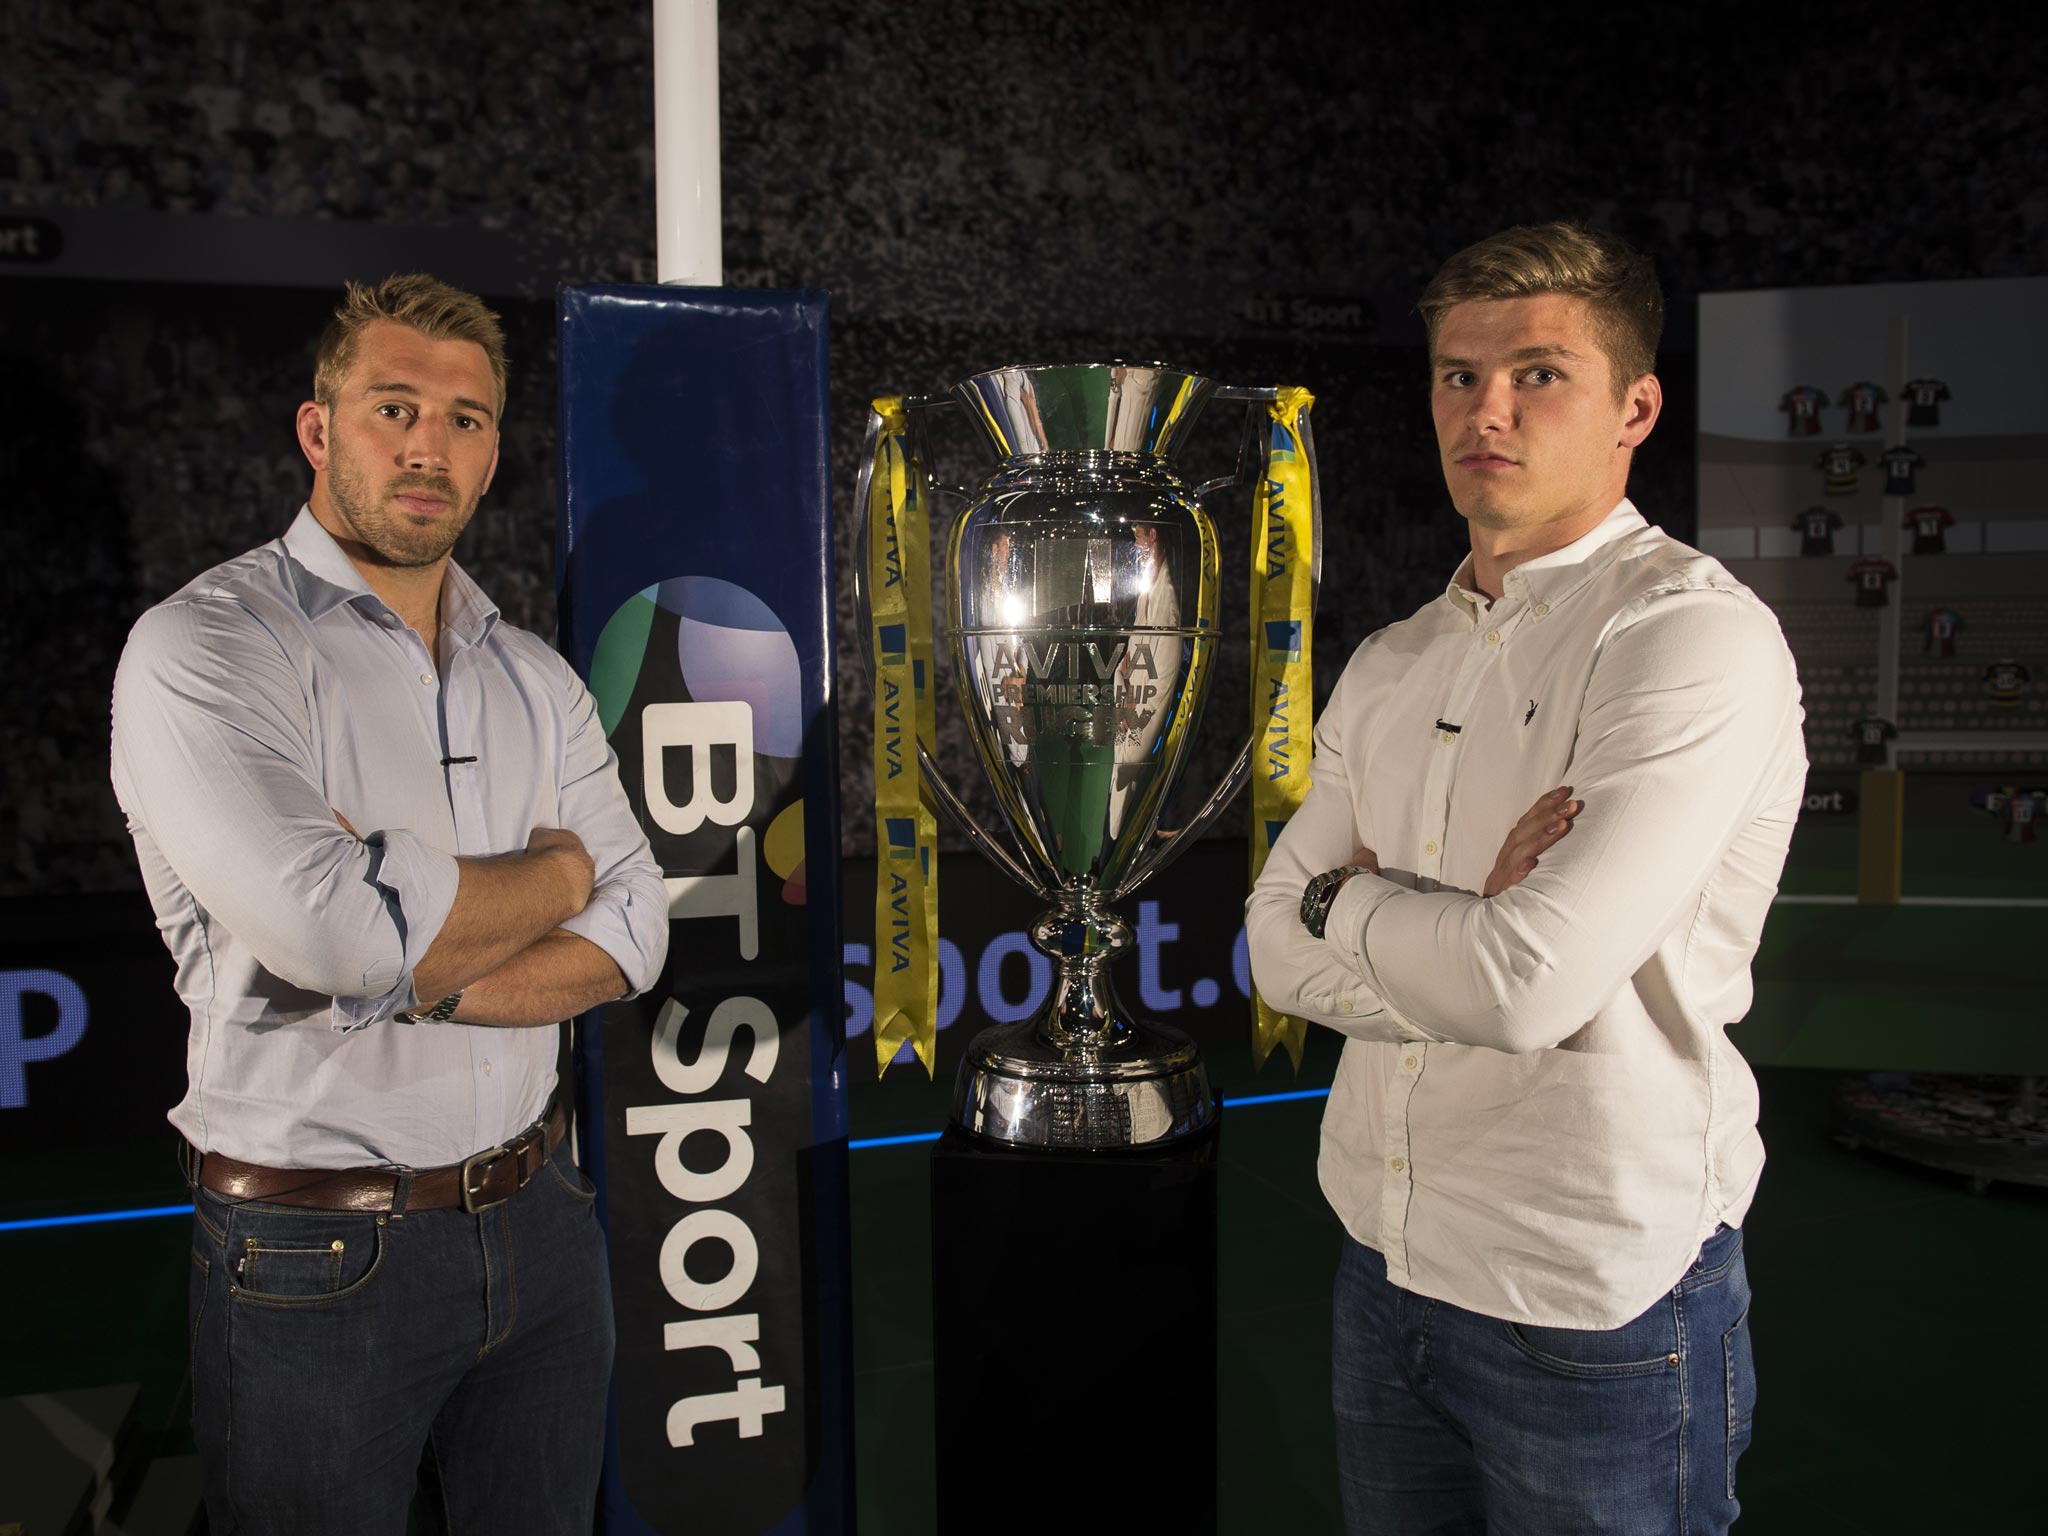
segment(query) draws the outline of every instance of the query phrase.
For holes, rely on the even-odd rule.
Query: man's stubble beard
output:
[[[419,520],[386,504],[385,496],[406,491],[428,492],[456,503],[458,491],[451,480],[422,473],[401,474],[389,482],[382,496],[370,488],[369,476],[335,433],[332,437],[327,473],[330,499],[350,535],[379,563],[396,568],[418,568],[432,565],[447,555],[468,524],[480,500],[481,489],[440,517]]]
[[[1517,503],[1504,501],[1496,493],[1499,488],[1475,484],[1461,496],[1453,495],[1453,504],[1467,523],[1490,529],[1503,530],[1511,529],[1524,521]]]

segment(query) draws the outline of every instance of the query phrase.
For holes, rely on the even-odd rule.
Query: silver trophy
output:
[[[969,1132],[1000,1142],[1037,1147],[1099,1149],[1155,1144],[1203,1132],[1217,1111],[1196,1045],[1180,1030],[1135,1016],[1118,996],[1111,968],[1135,944],[1131,926],[1109,908],[1160,871],[1217,816],[1249,775],[1251,741],[1203,804],[1171,829],[1161,824],[1193,744],[1216,660],[1219,588],[1217,536],[1202,497],[1241,480],[1262,436],[1257,429],[1274,389],[1234,388],[1153,363],[1010,367],[972,376],[943,397],[905,399],[913,457],[928,466],[922,419],[934,410],[960,407],[981,427],[1000,462],[976,491],[933,487],[962,503],[943,544],[944,633],[958,697],[1003,818],[1002,839],[981,828],[922,748],[919,759],[937,802],[995,865],[1052,904],[1029,933],[1054,966],[1049,998],[1032,1018],[986,1029],[971,1042],[956,1081],[952,1117]],[[1250,402],[1238,475],[1190,488],[1171,463],[1212,397]],[[866,511],[873,452],[864,457],[858,506]],[[858,591],[864,637],[868,635],[866,591]]]

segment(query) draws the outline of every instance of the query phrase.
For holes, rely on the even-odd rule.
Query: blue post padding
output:
[[[559,647],[593,692],[627,791],[669,885],[670,960],[650,992],[579,1020],[576,1051],[583,1156],[608,1236],[618,1340],[601,1506],[606,1531],[721,1536],[850,1532],[853,1527],[850,1257],[838,895],[837,741],[830,699],[833,599],[827,418],[827,297],[820,293],[597,286],[560,292],[561,513],[557,530]]]

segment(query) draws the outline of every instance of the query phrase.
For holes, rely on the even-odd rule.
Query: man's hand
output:
[[[1515,886],[1535,869],[1539,856],[1566,835],[1574,818],[1583,807],[1583,801],[1571,799],[1571,786],[1562,786],[1541,797],[1509,832],[1482,893],[1490,898]]]
[[[559,828],[533,828],[530,833],[526,849],[528,857],[548,860],[560,872],[575,912],[580,912],[587,903],[594,883],[594,861],[575,832]]]

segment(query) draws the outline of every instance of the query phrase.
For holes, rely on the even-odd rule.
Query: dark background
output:
[[[1321,688],[1361,636],[1427,600],[1463,550],[1432,454],[1413,298],[1442,258],[1510,222],[1571,216],[1620,230],[1654,255],[1668,291],[1667,415],[1640,459],[1631,492],[1649,516],[1683,535],[1691,529],[1694,295],[1715,289],[2040,273],[2048,238],[2043,42],[1924,13],[1914,31],[1867,7],[1671,14],[1578,30],[1527,13],[1419,14],[1404,8],[1050,4],[950,9],[795,1],[725,7],[721,35],[726,280],[834,293],[832,383],[841,562],[851,550],[851,486],[868,397],[888,389],[931,390],[1001,361],[1155,355],[1229,379],[1313,386],[1328,526]],[[206,567],[282,531],[309,483],[289,422],[308,385],[312,344],[340,279],[424,266],[487,291],[509,321],[514,381],[500,479],[460,553],[515,622],[551,633],[555,502],[552,293],[556,283],[653,278],[651,31],[644,3],[456,8],[14,0],[0,23],[0,209],[43,218],[64,244],[54,261],[0,256],[0,599],[10,741],[0,792],[0,897],[134,889],[135,871],[105,777],[108,682],[132,617]],[[843,614],[839,691],[849,806],[864,803],[867,699]],[[1223,514],[1226,573],[1244,571],[1243,518]],[[1215,772],[1235,746],[1222,708],[1204,741]],[[964,765],[956,719],[941,711],[949,762]],[[872,846],[865,818],[847,816],[848,851]],[[1205,451],[1227,453],[1235,424],[1216,421]]]

